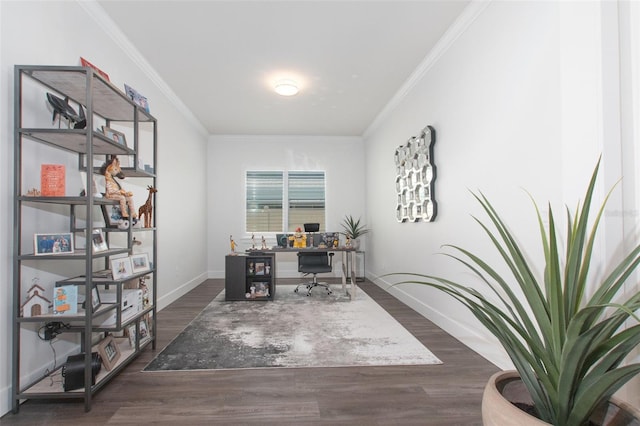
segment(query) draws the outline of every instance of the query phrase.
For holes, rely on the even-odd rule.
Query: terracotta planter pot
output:
[[[495,373],[489,380],[484,391],[482,405],[483,426],[539,426],[550,425],[544,422],[520,409],[512,403],[532,404],[532,401],[517,372],[512,370]],[[594,415],[605,420],[594,420],[593,424],[605,426],[623,426],[640,425],[640,411],[621,401],[612,398],[605,410]]]
[[[525,389],[524,395],[513,396],[509,396],[509,400],[501,393],[506,384],[516,381],[520,382],[519,375],[516,371],[503,371],[495,374],[490,378],[484,390],[482,404],[482,417],[484,426],[506,426],[510,425],[527,426],[548,426],[548,423],[542,421],[526,413],[514,405],[511,401],[526,403],[532,401]]]

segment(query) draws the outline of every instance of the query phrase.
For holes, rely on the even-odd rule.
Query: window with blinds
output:
[[[324,172],[288,172],[288,220],[287,231],[291,232],[305,223],[320,223],[320,231],[325,231],[325,177]]]
[[[298,227],[302,227],[304,223],[319,223],[321,231],[325,229],[325,172],[310,171],[285,172],[277,171],[246,171],[246,232],[293,232]]]
[[[246,176],[246,232],[281,232],[283,225],[283,172],[273,171],[247,171]]]

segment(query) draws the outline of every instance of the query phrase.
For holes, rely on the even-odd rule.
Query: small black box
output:
[[[84,372],[85,356],[82,352],[81,354],[73,355],[68,357],[66,363],[62,366],[63,386],[64,392],[82,388],[84,387]],[[96,377],[101,368],[101,357],[97,352],[93,352],[91,364],[92,368],[92,385],[94,385]]]

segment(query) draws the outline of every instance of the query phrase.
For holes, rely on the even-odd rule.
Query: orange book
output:
[[[41,164],[41,196],[65,196],[65,165],[47,164]]]

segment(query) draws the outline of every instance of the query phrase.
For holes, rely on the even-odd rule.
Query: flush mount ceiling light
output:
[[[281,80],[275,83],[274,88],[275,92],[283,96],[291,96],[296,95],[299,91],[299,87],[298,89],[297,83],[291,80]]]

